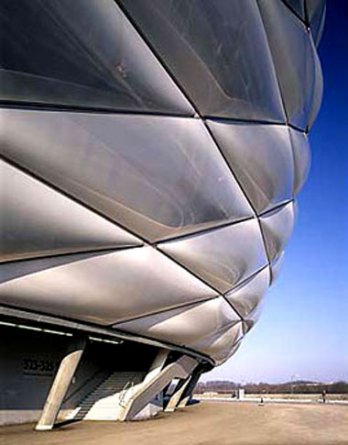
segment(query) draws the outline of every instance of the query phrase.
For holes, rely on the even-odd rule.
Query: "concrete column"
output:
[[[142,383],[146,383],[151,380],[160,373],[164,365],[169,353],[169,350],[165,349],[160,349],[157,354],[151,366]]]
[[[167,365],[155,376],[139,385],[127,401],[123,411],[119,418],[121,421],[133,419],[143,408],[175,378],[186,379],[197,365],[197,360],[187,356],[182,356],[174,362]]]
[[[61,362],[49,392],[40,418],[35,428],[38,431],[44,431],[51,430],[54,426],[55,421],[57,417],[63,401],[84,351],[87,343],[86,339],[81,337],[73,337],[71,342],[65,355]]]
[[[186,388],[190,381],[191,377],[191,376],[184,380],[180,380],[177,385],[164,410],[166,412],[174,412],[178,405]]]
[[[194,390],[203,371],[200,367],[197,367],[194,371],[189,380],[182,393],[181,397],[177,406],[179,408],[185,407],[191,398]]]

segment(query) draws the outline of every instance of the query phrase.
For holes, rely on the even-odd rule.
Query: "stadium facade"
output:
[[[307,176],[310,159],[307,135],[317,115],[322,95],[322,75],[316,49],[322,32],[326,4],[321,0],[1,0],[0,9],[2,36],[1,71],[1,178],[1,324],[0,415],[2,424],[38,420],[37,429],[51,429],[59,419],[131,419],[164,409],[170,411],[186,404],[200,375],[231,358],[258,317],[263,296],[278,273],[295,218],[295,199]]]

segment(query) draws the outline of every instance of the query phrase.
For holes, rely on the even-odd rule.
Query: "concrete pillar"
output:
[[[197,365],[197,360],[187,356],[182,356],[174,362],[167,365],[155,376],[139,385],[129,398],[119,419],[121,421],[133,419],[143,408],[175,378],[186,379]]]
[[[169,353],[169,350],[165,349],[160,349],[157,354],[150,368],[143,381],[144,384],[151,380],[160,373],[164,365]]]
[[[191,398],[194,390],[203,371],[200,367],[197,367],[192,374],[188,383],[185,387],[182,394],[178,404],[177,407],[180,408],[185,407]]]
[[[65,355],[61,362],[49,392],[40,418],[35,428],[38,431],[44,431],[51,430],[54,426],[55,421],[57,417],[63,401],[84,351],[87,343],[86,339],[81,337],[73,337],[71,342]]]
[[[186,388],[190,381],[191,377],[188,377],[187,379],[179,381],[164,410],[166,412],[174,412],[178,405]]]

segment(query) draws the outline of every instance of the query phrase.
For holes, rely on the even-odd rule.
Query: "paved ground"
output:
[[[41,433],[32,431],[32,425],[0,428],[0,445],[7,445],[335,445],[348,445],[348,410],[347,406],[319,405],[312,406],[304,405],[276,405],[272,404],[261,406],[249,403],[204,402],[178,411],[174,414],[164,414],[152,420],[147,421],[126,423],[100,422],[85,422],[70,424],[51,432]]]

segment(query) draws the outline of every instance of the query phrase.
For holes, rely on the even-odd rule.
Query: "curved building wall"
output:
[[[278,273],[284,249],[292,231],[296,212],[296,196],[306,179],[310,161],[307,134],[319,110],[322,93],[322,75],[316,49],[323,27],[325,1],[240,0],[167,0],[74,0],[22,0],[0,2],[0,17],[4,40],[1,58],[1,148],[4,159],[1,166],[3,182],[1,195],[2,223],[0,305],[50,315],[131,334],[196,352],[220,364],[233,354],[258,317],[265,292]]]

